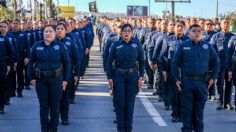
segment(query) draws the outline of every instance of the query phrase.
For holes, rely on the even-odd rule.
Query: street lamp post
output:
[[[216,2],[216,18],[218,18],[219,6],[219,0],[216,0],[217,4]]]

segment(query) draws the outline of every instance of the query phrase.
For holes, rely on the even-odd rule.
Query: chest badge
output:
[[[203,47],[203,49],[207,50],[208,49],[208,45],[206,44],[205,44],[201,47]]]
[[[54,48],[55,50],[59,50],[59,45],[55,45]]]
[[[137,44],[133,44],[131,45],[133,48],[137,48]]]

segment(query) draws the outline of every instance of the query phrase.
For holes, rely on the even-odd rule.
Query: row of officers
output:
[[[57,19],[49,19],[48,21],[14,20],[11,24],[11,21],[1,21],[0,24],[0,97],[0,114],[5,114],[4,107],[10,104],[10,97],[16,96],[22,99],[23,95],[23,89],[27,89],[30,90],[30,84],[36,86],[36,90],[40,106],[40,119],[42,132],[56,132],[59,124],[59,117],[61,117],[62,125],[69,125],[68,115],[69,109],[69,104],[75,104],[75,92],[80,78],[83,78],[89,59],[89,54],[90,50],[93,45],[94,36],[92,24],[87,17],[85,17],[79,21],[72,18],[56,20]]]
[[[117,130],[120,132],[132,132],[132,127],[135,98],[139,91],[141,91],[142,82],[145,80],[149,89],[154,89],[153,95],[159,95],[158,101],[164,101],[165,110],[172,111],[171,117],[173,122],[183,122],[182,132],[203,132],[204,128],[203,117],[204,119],[204,107],[208,99],[215,99],[217,90],[218,96],[216,110],[234,110],[234,106],[231,105],[232,85],[236,86],[236,37],[233,33],[229,32],[230,23],[227,19],[223,19],[220,23],[209,20],[192,18],[188,21],[180,21],[153,19],[142,19],[144,20],[123,18],[112,20],[105,17],[100,17],[97,27],[96,33],[100,42],[104,68],[109,82],[109,86],[113,95],[113,103],[116,116]]]

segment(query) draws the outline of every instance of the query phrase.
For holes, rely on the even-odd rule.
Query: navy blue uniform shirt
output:
[[[135,68],[137,61],[139,65],[139,76],[142,77],[143,77],[144,73],[144,55],[142,47],[140,43],[132,39],[129,43],[127,43],[122,39],[120,40],[115,42],[111,47],[110,52],[108,57],[106,66],[107,74],[107,78],[110,79],[112,78],[112,64],[114,60],[114,63],[116,68],[126,69],[130,69]]]
[[[179,74],[179,67],[181,70],[181,75],[184,76],[192,76],[196,75],[203,76],[207,75],[208,72],[210,67],[209,63],[213,66],[211,79],[216,80],[219,69],[219,59],[217,55],[215,50],[212,45],[205,41],[201,41],[197,44],[191,40],[188,40],[178,45],[177,50],[175,53],[172,63],[171,68],[171,72],[176,81],[180,81]]]
[[[69,76],[70,78],[71,68],[71,63],[68,54],[67,50],[64,44],[55,40],[55,41],[50,44],[51,45],[46,45],[43,40],[38,42],[32,47],[31,51],[29,64],[28,69],[29,72],[28,73],[30,80],[33,80],[33,68],[38,68],[42,71],[53,71],[58,68],[62,67],[64,73],[63,80],[68,82]],[[35,64],[35,67],[32,66]]]
[[[14,62],[15,56],[15,51],[13,46],[10,42],[8,38],[3,36],[0,33],[0,63],[4,63],[9,66],[12,66]]]
[[[80,66],[80,62],[78,50],[77,45],[74,43],[75,42],[65,38],[61,40],[57,39],[60,43],[61,42],[66,46],[70,60],[73,66],[74,64],[75,66],[75,73],[78,78],[79,76]]]

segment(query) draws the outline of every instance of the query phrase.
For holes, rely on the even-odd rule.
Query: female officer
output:
[[[115,99],[116,103],[117,128],[119,132],[131,132],[132,130],[133,115],[135,100],[135,98],[139,90],[141,90],[142,80],[144,73],[144,55],[143,50],[140,43],[131,38],[133,32],[131,24],[124,24],[121,29],[121,39],[117,41],[112,45],[107,61],[107,76],[109,81],[109,85],[114,88],[114,94],[116,95]]]
[[[70,74],[71,63],[66,48],[63,43],[58,42],[55,38],[56,35],[53,26],[47,25],[43,31],[44,41],[40,41],[35,44],[32,48],[30,56],[29,71],[29,75],[32,85],[36,85],[36,90],[39,101],[40,106],[40,110],[41,128],[42,132],[56,132],[59,124],[59,109],[61,97],[63,92],[66,88],[67,84]],[[50,110],[50,121],[48,118]]]
[[[80,65],[79,60],[79,56],[78,49],[74,41],[72,41],[66,38],[66,25],[62,23],[59,23],[56,27],[56,33],[58,41],[62,42],[66,47],[68,52],[69,57],[72,64],[71,75],[69,80],[68,83],[67,89],[64,91],[62,96],[60,109],[61,115],[62,124],[64,125],[68,125],[69,123],[68,119],[69,105],[69,95],[71,88],[72,87],[76,85],[78,81],[79,73],[79,69]]]

